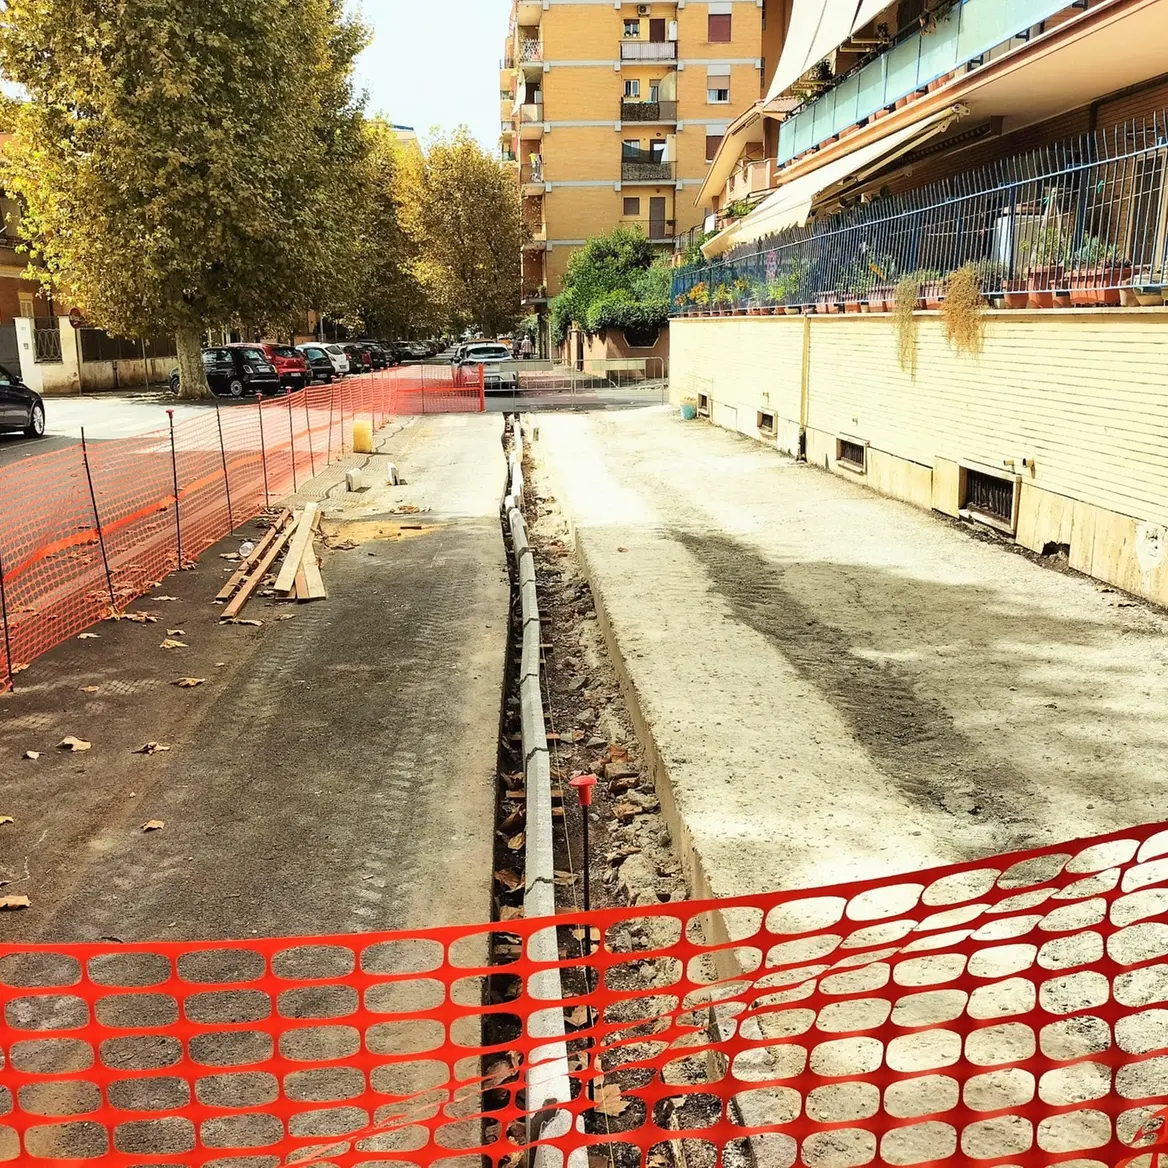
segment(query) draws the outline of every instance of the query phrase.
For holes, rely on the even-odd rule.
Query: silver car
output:
[[[457,361],[458,366],[469,371],[480,365],[484,367],[484,392],[490,393],[515,392],[518,388],[518,368],[508,347],[497,343],[468,344]]]

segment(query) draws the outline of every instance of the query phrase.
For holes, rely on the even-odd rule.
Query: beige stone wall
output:
[[[937,313],[919,313],[916,374],[900,369],[892,323],[886,315],[683,319],[672,325],[672,397],[706,395],[713,422],[797,453],[802,440],[808,461],[899,499],[954,515],[961,505],[962,466],[1015,478],[1020,482],[1016,540],[1035,552],[1068,544],[1071,566],[1162,603],[1168,603],[1168,309],[987,313],[984,349],[976,357],[958,353],[946,342]],[[867,471],[861,475],[836,459],[839,438],[867,445]],[[760,433],[757,414],[765,410],[776,414],[777,436]]]

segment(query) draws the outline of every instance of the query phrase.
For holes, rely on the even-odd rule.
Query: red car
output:
[[[305,355],[293,347],[276,344],[263,343],[259,347],[264,350],[275,367],[280,380],[281,387],[299,390],[312,381]]]

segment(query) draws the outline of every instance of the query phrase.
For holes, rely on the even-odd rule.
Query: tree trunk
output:
[[[201,354],[201,335],[194,328],[184,328],[176,331],[176,343],[178,359],[180,383],[179,398],[186,400],[208,399],[213,397],[208,383],[206,371]]]

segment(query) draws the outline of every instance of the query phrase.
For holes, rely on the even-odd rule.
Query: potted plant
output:
[[[766,304],[766,285],[761,282],[753,282],[751,286],[751,290],[748,308],[748,314],[754,316],[770,314]]]
[[[773,315],[782,308],[782,303],[786,295],[785,283],[777,278],[767,283],[765,290],[766,311]]]
[[[1028,306],[1032,308],[1051,308],[1056,306],[1055,297],[1062,284],[1064,271],[1063,262],[1065,251],[1066,235],[1059,222],[1055,220],[1048,223],[1029,239],[1026,251],[1027,259],[1024,266],[1028,293]]]
[[[817,293],[814,304],[815,311],[819,314],[837,314],[841,312],[840,296],[838,291],[830,290]]]
[[[733,306],[734,315],[747,315],[748,307],[751,292],[751,284],[744,278],[740,277],[734,281],[732,286]]]
[[[713,294],[712,301],[715,316],[729,315],[732,296],[730,286],[723,282],[716,286]]]
[[[1120,304],[1119,286],[1122,280],[1131,278],[1131,262],[1117,257],[1115,245],[1107,242],[1096,236],[1086,236],[1072,258],[1074,265],[1069,281],[1071,303],[1076,306],[1088,306],[1101,305],[1116,306]]]
[[[704,281],[699,281],[690,291],[690,298],[696,307],[700,316],[709,316],[710,294],[708,286]]]
[[[920,287],[919,299],[921,308],[934,311],[939,310],[945,296],[945,275],[938,269],[923,269],[915,273]]]

